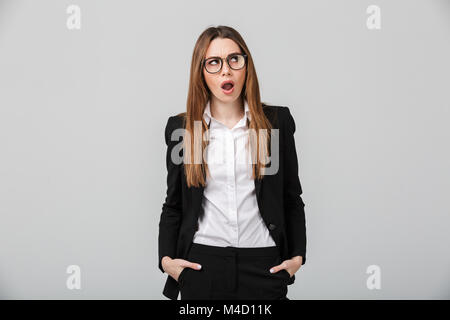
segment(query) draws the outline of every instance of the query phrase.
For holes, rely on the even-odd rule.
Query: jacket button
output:
[[[196,229],[194,230],[198,231],[199,229],[199,225],[197,221],[196,225]]]
[[[277,225],[270,223],[268,227],[270,231],[271,230],[273,230],[277,227],[275,226]]]

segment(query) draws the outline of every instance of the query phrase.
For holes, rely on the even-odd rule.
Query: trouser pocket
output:
[[[180,287],[182,286],[184,282],[184,278],[185,274],[190,268],[186,267],[185,266],[179,275],[178,278],[178,282]]]
[[[284,268],[275,273],[269,273],[271,268],[281,263],[281,258],[277,255],[272,256],[262,257],[256,257],[254,261],[255,269],[254,275],[252,280],[255,287],[255,295],[260,299],[267,299],[274,300],[282,298],[286,295],[288,290],[287,288],[290,277],[290,275]]]
[[[190,254],[187,260],[191,262],[198,263],[203,266],[200,270],[196,270],[189,267],[185,267],[180,274],[181,280],[179,277],[180,291],[182,300],[210,299],[211,293],[210,275],[209,264],[205,259],[198,255],[194,254]]]

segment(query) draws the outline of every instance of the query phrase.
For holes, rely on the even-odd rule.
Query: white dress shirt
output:
[[[276,245],[260,214],[256,197],[254,181],[251,176],[252,172],[251,155],[246,145],[248,141],[248,133],[247,118],[251,120],[248,104],[244,98],[245,113],[242,119],[231,129],[211,116],[210,101],[207,102],[203,116],[209,127],[210,141],[205,153],[205,156],[211,176],[207,176],[206,184],[202,201],[202,206],[204,210],[204,216],[198,221],[199,227],[194,236],[193,243],[224,247],[228,246],[239,247],[267,247]]]

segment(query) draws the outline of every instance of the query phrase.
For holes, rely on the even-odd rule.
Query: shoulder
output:
[[[186,114],[186,112],[182,112],[182,113],[177,114],[169,117],[167,121],[167,126],[171,127],[172,128],[180,128],[185,126]]]
[[[282,129],[290,129],[291,131],[295,131],[295,123],[290,111],[289,107],[285,106],[270,105],[263,103],[263,110],[266,116],[271,122],[274,127]]]
[[[166,142],[167,144],[170,139],[170,137],[172,133],[175,129],[184,128],[185,126],[186,116],[186,112],[184,112],[168,117],[165,129],[165,135]]]

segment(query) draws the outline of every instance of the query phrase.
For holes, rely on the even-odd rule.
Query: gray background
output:
[[[246,40],[255,61],[263,102],[290,107],[297,124],[296,139],[307,221],[308,261],[296,274],[296,283],[289,287],[289,299],[450,299],[449,211],[450,163],[449,141],[450,1],[437,1],[331,1],[129,1],[56,0],[34,1],[2,0],[0,8],[0,299],[165,299],[161,293],[167,276],[158,270],[158,224],[166,189],[164,129],[168,116],[185,110],[191,55],[197,37],[208,26],[224,24],[236,28]],[[81,6],[81,30],[68,31],[66,7],[72,3]],[[81,266],[81,290],[66,289],[66,267],[73,264]],[[381,8],[381,30],[368,30],[366,8],[373,3]],[[375,264],[381,269],[381,290],[368,290],[366,268]]]

